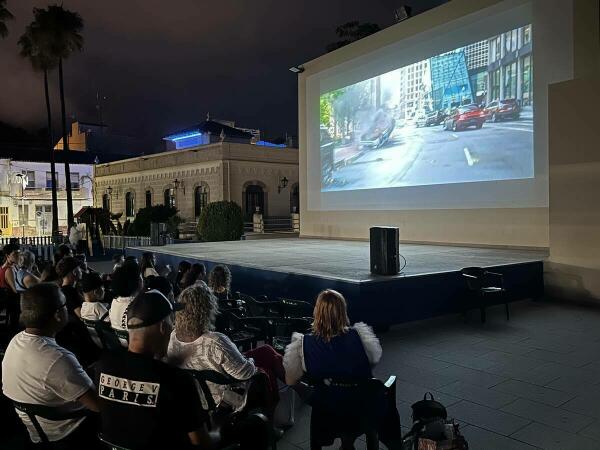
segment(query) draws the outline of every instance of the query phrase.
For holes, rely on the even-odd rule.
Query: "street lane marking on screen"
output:
[[[467,162],[467,163],[469,166],[473,166],[474,162],[470,152],[468,148],[466,147],[464,148],[464,152]]]
[[[532,133],[535,131],[532,129],[526,128],[514,127],[502,126],[494,125],[493,128],[498,129],[502,129],[518,131],[522,131]]]

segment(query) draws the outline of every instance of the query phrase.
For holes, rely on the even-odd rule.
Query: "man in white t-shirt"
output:
[[[106,321],[110,320],[108,316],[109,310],[107,304],[102,302],[105,294],[104,283],[100,275],[96,272],[89,272],[91,273],[84,274],[80,283],[80,288],[83,293],[84,301],[81,307],[80,315],[82,319],[94,321],[102,320]]]
[[[98,400],[93,383],[72,353],[58,345],[55,339],[56,333],[64,327],[68,320],[68,316],[65,297],[58,286],[52,283],[41,283],[30,288],[23,294],[21,302],[21,322],[26,326],[25,330],[15,335],[7,347],[2,364],[2,382],[4,395],[15,402],[30,405],[37,405],[50,408],[54,414],[69,418],[58,420],[50,420],[37,416],[41,427],[49,442],[61,441],[61,448],[91,448],[95,446],[93,418],[88,417],[91,411],[98,412]],[[17,409],[17,413],[27,428],[32,442],[39,443],[42,439],[26,414]]]
[[[140,267],[135,261],[126,260],[124,264],[116,269],[112,277],[111,287],[115,297],[112,302],[109,314],[112,329],[123,330],[127,330],[127,316],[126,314],[127,308],[137,293],[142,287],[142,279],[140,275]]]

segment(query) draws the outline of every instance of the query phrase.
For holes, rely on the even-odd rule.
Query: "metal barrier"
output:
[[[124,249],[127,247],[143,247],[152,246],[151,238],[147,236],[129,236],[107,235],[103,235],[103,243],[104,249]],[[174,239],[168,235],[165,239],[165,245],[174,244]]]
[[[60,235],[53,239],[53,236],[39,236],[17,237],[0,237],[0,246],[3,246],[12,242],[16,243],[20,245],[29,245],[33,246],[40,245],[51,245],[55,243],[62,243],[66,240],[64,236]]]

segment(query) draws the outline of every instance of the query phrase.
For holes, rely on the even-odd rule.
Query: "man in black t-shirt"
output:
[[[174,312],[177,308],[160,291],[152,290],[138,295],[129,306],[127,313],[129,336],[129,352],[117,352],[103,357],[95,367],[100,407],[103,437],[111,443],[133,449],[158,448],[170,448],[177,449],[198,446],[209,448],[210,441],[206,427],[208,417],[202,406],[196,386],[191,376],[182,370],[166,364],[159,360],[166,352],[174,321]]]

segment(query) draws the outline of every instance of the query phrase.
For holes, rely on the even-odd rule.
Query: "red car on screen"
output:
[[[506,99],[502,100],[496,100],[489,103],[484,110],[485,111],[487,120],[495,122],[505,119],[510,119],[515,120],[519,119],[521,108],[518,100],[514,99]]]
[[[486,119],[485,113],[482,109],[475,105],[466,105],[464,106],[460,106],[452,110],[447,117],[444,123],[444,130],[460,131],[474,125],[477,129],[481,129]]]

